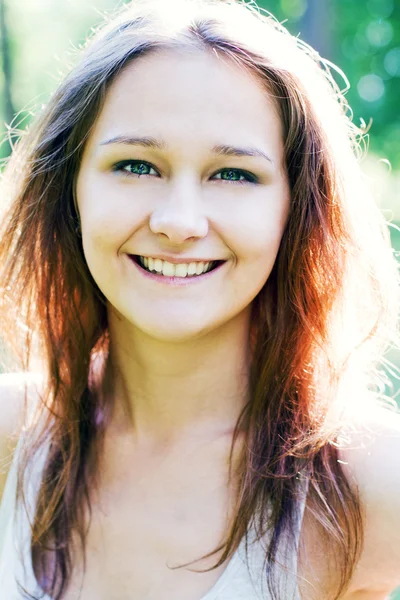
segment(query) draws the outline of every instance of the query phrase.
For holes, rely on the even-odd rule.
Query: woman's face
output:
[[[216,329],[249,312],[251,303],[268,279],[276,257],[289,211],[289,188],[283,164],[282,128],[275,104],[253,75],[229,61],[205,51],[164,50],[136,59],[117,77],[108,91],[105,103],[86,145],[77,181],[77,202],[80,215],[84,253],[93,278],[124,326],[130,325],[155,338],[174,341],[192,338]],[[185,278],[170,278],[167,264],[164,275],[152,276],[135,263],[134,256],[164,257],[172,262],[226,261],[219,268],[205,275],[191,276],[193,265]],[[164,263],[156,261],[155,265],[164,269]],[[186,274],[182,264],[177,271]]]

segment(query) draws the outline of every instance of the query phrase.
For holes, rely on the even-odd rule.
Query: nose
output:
[[[200,190],[198,185],[184,181],[171,186],[169,191],[157,204],[150,217],[150,221],[149,225],[152,232],[156,234],[160,234],[167,237],[171,243],[180,244],[188,240],[206,237],[208,230],[208,221],[204,213],[204,207],[202,207]]]

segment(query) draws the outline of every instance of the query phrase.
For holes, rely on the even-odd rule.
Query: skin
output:
[[[112,365],[111,384],[122,411],[115,417],[120,428],[128,428],[137,444],[159,448],[196,435],[217,436],[232,429],[247,397],[248,335],[251,303],[268,278],[275,260],[289,211],[289,188],[283,162],[283,146],[281,125],[275,105],[255,78],[232,63],[204,51],[181,52],[174,50],[148,55],[132,63],[114,82],[87,144],[78,176],[76,190],[85,257],[93,277],[107,299],[112,345]],[[212,258],[226,260],[223,270],[200,284],[179,288],[167,287],[144,278],[132,264],[128,254],[152,256],[166,253],[177,257]],[[269,158],[246,156],[219,156],[211,150],[216,144],[261,149]],[[166,143],[164,150],[120,143],[103,144],[116,136],[153,137]],[[132,165],[123,171],[113,171],[113,165],[127,158],[152,164],[139,178]],[[225,179],[228,169],[245,170],[258,179],[257,183],[249,182],[236,170],[234,177],[244,183]]]

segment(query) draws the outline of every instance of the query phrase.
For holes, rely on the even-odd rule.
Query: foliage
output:
[[[317,49],[323,57],[327,58],[339,66],[346,74],[351,86],[347,96],[357,125],[362,118],[367,124],[372,118],[372,126],[370,132],[370,148],[372,152],[390,161],[394,169],[400,168],[400,114],[398,110],[398,99],[400,95],[400,3],[393,0],[367,0],[361,3],[350,0],[260,0],[259,5],[270,11],[281,21],[287,19],[285,24],[290,31]]]

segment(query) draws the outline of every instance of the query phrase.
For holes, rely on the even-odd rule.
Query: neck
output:
[[[177,443],[185,439],[216,437],[232,434],[238,418],[248,398],[249,346],[248,336],[249,326],[249,312],[242,313],[220,329],[188,341],[171,343],[151,338],[130,324],[113,317],[110,310],[110,359],[107,371],[108,387],[112,395],[114,409],[112,421],[114,427],[133,436],[137,444],[163,445]]]

